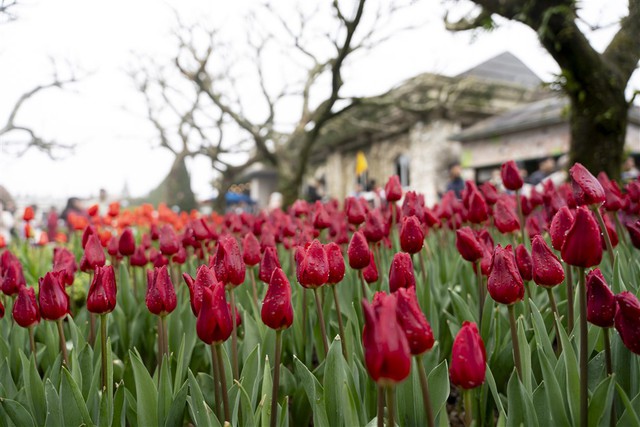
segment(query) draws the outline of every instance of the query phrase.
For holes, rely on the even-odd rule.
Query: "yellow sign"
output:
[[[368,170],[368,164],[365,156],[363,152],[362,151],[358,151],[356,159],[356,175],[360,175]]]

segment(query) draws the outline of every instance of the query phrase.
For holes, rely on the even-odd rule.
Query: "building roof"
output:
[[[449,139],[464,142],[493,137],[568,122],[568,114],[569,102],[567,98],[562,96],[554,96],[514,108],[504,113],[483,120],[453,136]],[[629,113],[629,122],[640,126],[640,108],[632,107]]]
[[[472,76],[486,81],[505,82],[511,83],[530,88],[538,87],[542,84],[542,80],[518,58],[510,52],[503,52],[458,75],[457,77],[463,77]]]

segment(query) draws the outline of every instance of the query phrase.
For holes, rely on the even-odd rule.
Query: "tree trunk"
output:
[[[218,196],[214,203],[214,210],[220,214],[224,214],[226,209],[226,194],[230,188],[233,184],[236,177],[234,173],[224,173],[217,183]]]
[[[197,208],[197,205],[194,194],[191,188],[190,177],[185,161],[186,157],[185,153],[179,153],[176,157],[172,166],[167,176],[156,189],[150,193],[149,198],[152,203],[165,202],[169,207],[178,206],[180,210],[188,211]]]
[[[571,98],[572,103],[570,117],[571,134],[570,155],[570,162],[580,162],[595,175],[601,171],[605,171],[610,178],[619,180],[624,153],[628,114],[628,107],[622,90],[615,94],[610,87],[605,96],[600,96],[602,88],[586,88],[583,93],[590,93],[582,101],[573,96]]]

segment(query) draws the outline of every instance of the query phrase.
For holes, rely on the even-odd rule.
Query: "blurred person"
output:
[[[13,233],[12,231],[15,223],[13,215],[10,211],[6,210],[4,203],[0,200],[0,236],[2,236],[6,244],[7,244],[11,241]]]
[[[445,192],[453,191],[458,199],[461,199],[463,190],[465,186],[464,181],[461,176],[462,171],[461,166],[459,162],[453,162],[449,167],[449,180],[446,185]]]
[[[555,170],[544,179],[541,182],[538,186],[536,186],[539,191],[542,192],[543,185],[546,181],[551,180],[556,188],[568,180],[568,176],[569,156],[565,154],[560,157],[556,163]]]
[[[69,221],[69,214],[73,213],[82,216],[87,216],[86,212],[82,204],[80,199],[76,197],[70,197],[68,200],[66,205],[60,216],[61,219],[65,221],[68,229],[71,230],[72,226]]]
[[[622,182],[626,182],[637,179],[640,175],[640,172],[636,166],[634,157],[630,155],[624,162],[622,166],[622,170],[621,177]]]
[[[267,211],[270,212],[281,209],[283,204],[283,195],[278,192],[274,192],[270,194],[270,195],[267,207]]]
[[[539,184],[556,170],[556,163],[555,158],[549,157],[540,161],[538,166],[538,170],[531,174],[526,181],[529,185],[535,186]]]
[[[100,216],[104,216],[107,215],[109,208],[109,203],[107,191],[103,188],[102,187],[99,191],[99,195],[97,203]]]

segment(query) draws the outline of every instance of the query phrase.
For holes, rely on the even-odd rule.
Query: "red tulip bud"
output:
[[[561,252],[563,260],[568,264],[585,268],[598,265],[602,258],[602,251],[600,231],[599,227],[591,212],[585,207],[578,207],[575,218],[572,226],[567,233]]]
[[[173,227],[168,224],[164,224],[160,230],[159,235],[159,247],[162,254],[166,256],[170,256],[176,254],[179,249],[179,244],[177,236]]]
[[[42,318],[49,320],[57,320],[64,317],[69,311],[69,298],[59,278],[59,273],[47,272],[44,277],[39,279],[39,302]]]
[[[521,276],[523,280],[528,281],[532,280],[533,276],[533,263],[532,258],[526,248],[523,244],[519,244],[515,252],[515,257],[517,266]]]
[[[27,206],[24,211],[23,216],[23,220],[28,222],[34,219],[35,215],[34,212],[33,207],[29,206]]]
[[[238,286],[244,282],[246,271],[246,266],[244,262],[236,239],[229,234],[220,238],[214,260],[215,272],[217,279],[225,283],[225,286]]]
[[[198,241],[202,241],[211,238],[213,234],[206,222],[204,218],[200,218],[195,220],[190,224],[193,230],[194,236]]]
[[[245,236],[242,243],[243,251],[243,259],[246,265],[253,266],[257,265],[261,260],[261,253],[260,244],[256,237],[253,233],[249,232]]]
[[[379,209],[374,209],[367,214],[365,226],[362,230],[365,237],[368,242],[375,243],[383,239],[385,235],[385,228],[381,214]]]
[[[359,225],[365,221],[365,212],[361,203],[357,198],[353,197],[348,197],[346,200],[345,212],[349,223],[355,225]]]
[[[598,180],[580,163],[576,163],[570,168],[569,173],[571,177],[572,188],[577,205],[586,205],[601,204],[605,202],[606,198],[604,189]]]
[[[405,334],[402,330],[397,318],[397,303],[395,295],[386,295],[380,292],[375,295],[372,305],[363,299],[362,303],[365,321],[362,337],[366,367],[373,380],[377,382],[394,383],[403,381],[410,374],[411,361],[410,348]]]
[[[298,276],[300,284],[304,287],[309,288],[317,288],[328,282],[329,274],[329,268],[327,256],[321,243],[317,239],[312,242],[303,254],[304,255],[298,266]]]
[[[353,235],[348,247],[347,253],[350,267],[354,269],[362,269],[368,265],[370,258],[369,252],[370,252],[367,241],[362,232],[356,231]]]
[[[363,277],[368,284],[370,284],[378,281],[379,275],[376,263],[374,257],[374,253],[370,250],[370,259],[369,263],[362,271]]]
[[[116,296],[117,290],[115,276],[113,267],[110,265],[103,267],[97,267],[88,293],[87,302],[87,308],[91,313],[102,314],[113,311],[116,305]]]
[[[564,270],[562,265],[556,256],[548,246],[544,239],[539,234],[533,238],[531,254],[533,269],[533,278],[536,284],[545,287],[552,287],[558,285],[564,281]]]
[[[561,251],[567,233],[573,224],[574,218],[570,210],[567,206],[563,206],[556,213],[551,221],[550,230],[551,239],[553,248],[558,251]]]
[[[632,244],[635,248],[640,249],[640,220],[639,220],[634,223],[632,222],[627,223],[626,225]]]
[[[179,250],[178,251],[171,259],[173,263],[178,264],[183,264],[185,263],[187,258],[187,254],[186,250],[184,246],[179,246]]]
[[[464,389],[470,389],[475,388],[483,384],[485,380],[486,366],[486,353],[484,345],[476,324],[471,322],[465,321],[455,338],[452,349],[452,358],[449,372],[452,383]]]
[[[626,291],[619,294],[615,297],[618,306],[615,316],[615,328],[619,333],[623,343],[632,352],[640,355],[640,302],[637,297],[630,292]]]
[[[402,187],[398,176],[393,174],[389,179],[385,186],[385,192],[387,201],[392,202],[396,202],[402,198]]]
[[[400,243],[402,250],[410,254],[412,254],[420,252],[423,246],[424,240],[424,233],[417,217],[412,216],[402,218],[402,225],[400,233]]]
[[[487,287],[490,295],[497,302],[504,304],[510,305],[522,300],[525,291],[523,281],[517,268],[511,244],[502,249],[501,245],[497,245],[494,251],[491,271],[489,275]]]
[[[335,242],[331,242],[324,247],[327,257],[329,268],[329,276],[328,283],[332,284],[336,284],[342,281],[344,277],[345,273],[345,266],[344,257],[341,250],[340,246]]]
[[[177,302],[175,290],[170,278],[166,265],[161,267],[156,267],[152,270],[147,270],[147,282],[148,284],[146,296],[146,305],[151,313],[162,316],[170,313],[176,308]]]
[[[259,279],[264,282],[268,284],[270,281],[274,270],[281,267],[277,254],[276,247],[266,247],[262,259],[260,263],[259,272]]]
[[[183,277],[189,289],[190,295],[190,303],[193,314],[197,317],[201,307],[203,295],[203,289],[213,287],[218,282],[212,269],[205,265],[201,265],[197,271],[195,280],[186,273],[183,273]]]
[[[36,324],[40,321],[40,314],[33,287],[25,287],[27,286],[21,288],[15,301],[13,308],[13,317],[17,324],[22,327],[27,328]]]
[[[331,224],[330,217],[321,201],[315,201],[314,211],[312,217],[312,221],[313,225],[317,230],[321,230],[329,227]]]
[[[396,294],[397,298],[397,317],[401,327],[405,332],[412,355],[419,355],[431,349],[434,344],[434,337],[430,326],[418,303],[415,287],[407,288],[399,288]]]
[[[106,248],[107,248],[107,252],[110,256],[115,257],[121,257],[118,246],[119,246],[119,242],[117,236],[113,236],[109,238]]]
[[[87,243],[90,236],[93,235],[97,234],[96,230],[91,224],[84,229],[82,237],[82,246],[83,250],[85,248]]]
[[[118,243],[118,250],[121,255],[126,256],[131,256],[135,251],[135,239],[132,230],[129,228],[125,228],[120,236]]]
[[[84,249],[84,254],[81,260],[80,265],[81,270],[86,272],[89,271],[94,270],[98,267],[105,266],[106,258],[103,248],[97,235],[93,234],[88,237],[86,245]]]
[[[494,185],[490,181],[486,181],[479,187],[486,201],[490,205],[494,205],[498,201],[499,197],[498,191]]]
[[[389,273],[389,282],[390,292],[394,292],[400,288],[406,288],[415,287],[415,279],[413,265],[410,255],[403,252],[394,254]]]
[[[488,219],[488,208],[486,203],[480,192],[474,187],[470,193],[468,199],[468,210],[467,217],[470,222],[476,224],[480,224]]]
[[[276,330],[280,330],[285,329],[291,326],[293,322],[293,310],[291,302],[291,295],[292,291],[289,281],[281,268],[277,267],[273,272],[272,276],[269,283],[268,289],[262,304],[261,315],[262,321],[269,327]]]
[[[471,229],[468,227],[463,227],[456,231],[456,247],[463,258],[468,261],[474,263],[483,257],[483,248]]]
[[[63,247],[57,247],[54,249],[53,262],[53,267],[52,271],[57,271],[61,272],[59,276],[64,285],[69,286],[73,284],[74,280],[74,276],[78,268],[74,255],[67,249]]]
[[[212,286],[202,288],[202,303],[197,317],[196,326],[197,335],[205,344],[220,343],[226,341],[232,333],[233,327],[231,312],[225,298],[225,286],[221,281]]]
[[[614,324],[614,317],[616,313],[616,302],[615,297],[605,280],[599,268],[591,271],[587,276],[586,286],[587,290],[587,320],[591,323],[601,327],[612,327]]]
[[[24,277],[22,265],[16,256],[9,251],[4,251],[0,259],[1,263],[0,268],[1,277],[2,291],[6,295],[14,295],[19,292],[20,288],[26,286],[26,281]]]
[[[517,166],[513,160],[511,160],[501,165],[501,176],[504,187],[508,189],[513,191],[518,190],[523,186],[524,182],[520,174],[520,172]]]
[[[605,201],[604,206],[607,211],[616,211],[621,210],[624,204],[622,192],[615,181],[611,181],[605,172],[603,171],[599,173],[597,177],[605,192]]]
[[[134,266],[140,267],[144,267],[148,262],[147,256],[145,254],[145,250],[144,246],[140,245],[138,246],[137,246],[135,251],[133,255],[132,254],[129,260],[131,265]]]
[[[500,198],[495,205],[493,214],[495,227],[503,234],[514,232],[520,228],[520,223],[518,217],[511,206],[507,204],[504,198]]]

